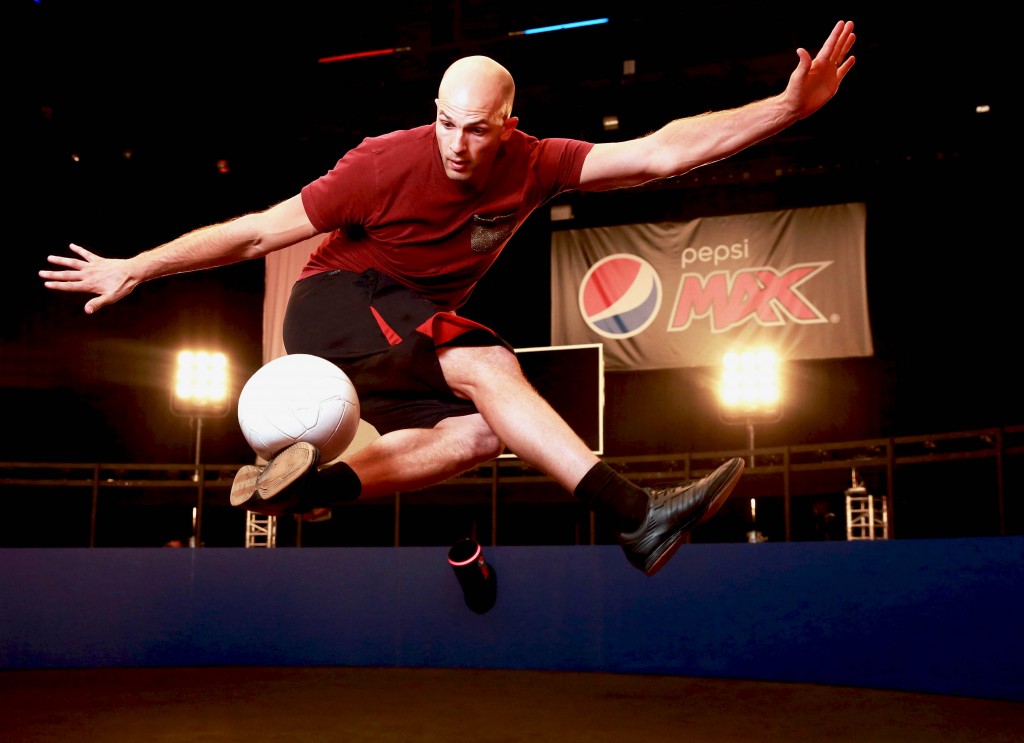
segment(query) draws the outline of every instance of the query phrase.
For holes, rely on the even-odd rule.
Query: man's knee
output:
[[[439,350],[439,358],[444,375],[450,387],[458,394],[464,394],[470,386],[489,385],[498,381],[515,380],[522,378],[522,372],[515,354],[503,346],[485,346],[483,347],[448,347]]]

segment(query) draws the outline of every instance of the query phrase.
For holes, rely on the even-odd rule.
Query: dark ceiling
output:
[[[36,125],[45,127],[53,145],[99,162],[131,150],[138,159],[207,167],[209,158],[229,157],[238,168],[258,160],[264,169],[278,159],[288,167],[306,156],[316,173],[362,136],[429,122],[437,83],[445,67],[457,56],[483,52],[503,62],[517,78],[520,128],[538,136],[569,136],[595,140],[640,136],[672,118],[736,105],[780,91],[795,64],[798,45],[815,52],[848,7],[805,2],[670,4],[660,0],[528,2],[398,0],[386,3],[271,2],[262,4],[173,2],[96,4],[61,0],[17,0],[17,37],[30,40],[20,61]],[[835,100],[822,113],[735,160],[806,171],[834,167],[839,159],[930,157],[969,148],[979,131],[976,104],[996,105],[1005,91],[995,87],[998,17],[962,9],[951,19],[874,5],[850,13],[858,28],[857,67]],[[606,17],[607,24],[531,36],[512,34],[532,27]],[[386,48],[405,49],[393,55],[322,64],[321,58]],[[601,120],[617,115],[621,129],[605,133]],[[625,74],[627,60],[636,71]]]

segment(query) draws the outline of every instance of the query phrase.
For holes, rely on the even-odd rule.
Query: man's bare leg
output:
[[[386,434],[344,460],[358,476],[362,486],[361,498],[372,498],[421,489],[440,482],[493,459],[502,453],[502,442],[521,459],[554,479],[571,492],[582,477],[599,459],[524,377],[514,355],[500,347],[443,347],[439,352],[442,368],[451,388],[459,395],[473,400],[482,414],[448,418],[432,429],[407,429]]]
[[[495,458],[503,452],[501,442],[479,414],[447,418],[432,429],[406,429],[385,434],[343,461],[357,474],[362,485],[360,497],[366,499],[392,495],[397,492],[410,492],[436,484]]]
[[[441,366],[449,385],[457,394],[473,401],[487,423],[510,452],[556,481],[571,492],[583,477],[599,460],[579,436],[535,389],[525,377],[514,354],[500,346],[476,347],[457,347],[439,348]]]
[[[265,466],[247,465],[236,474],[230,496],[232,504],[266,514],[320,512],[331,506],[357,499],[372,499],[425,488],[492,460],[502,453],[504,447],[478,413],[445,419],[431,429],[405,429],[385,434],[353,454],[319,468],[319,452],[315,446],[301,442],[289,446]],[[292,499],[277,497],[286,489],[292,492]]]

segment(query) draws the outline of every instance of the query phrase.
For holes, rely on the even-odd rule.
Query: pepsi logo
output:
[[[578,300],[581,315],[589,327],[600,336],[612,339],[625,339],[641,333],[651,324],[658,313],[662,299],[662,289],[660,279],[653,267],[645,260],[629,254],[613,254],[602,259],[591,267],[581,281]]]

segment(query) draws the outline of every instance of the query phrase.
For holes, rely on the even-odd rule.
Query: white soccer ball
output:
[[[312,444],[320,449],[320,463],[326,463],[341,455],[352,442],[358,430],[360,418],[360,406],[356,389],[346,374],[332,363],[320,357],[307,354],[290,354],[273,359],[255,372],[242,388],[238,402],[238,420],[245,439],[257,455],[268,461],[289,445],[301,441]]]

